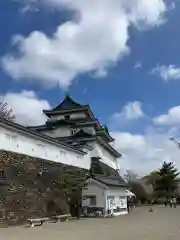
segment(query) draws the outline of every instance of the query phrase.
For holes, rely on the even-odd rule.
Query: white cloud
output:
[[[127,169],[131,169],[137,173],[142,176],[148,173],[161,167],[163,161],[173,161],[178,169],[180,169],[180,164],[179,160],[180,152],[176,145],[169,140],[169,136],[170,132],[160,133],[155,129],[142,134],[137,135],[126,132],[113,132],[112,135],[115,139],[114,145],[118,151],[122,153],[122,159],[120,159],[121,173],[122,173]]]
[[[99,76],[105,75],[107,68],[114,64],[128,54],[130,50],[127,44],[129,37],[128,29],[132,24],[139,29],[157,26],[164,22],[164,15],[168,8],[164,0],[85,0],[36,0],[36,2],[46,5],[47,7],[66,8],[76,11],[75,18],[58,26],[56,32],[50,37],[39,31],[33,31],[28,37],[19,36],[18,38],[15,36],[16,41],[14,43],[18,49],[18,54],[8,54],[2,58],[2,65],[6,72],[16,79],[21,79],[25,78],[45,83],[53,86],[59,84],[60,87],[66,87],[72,82],[73,78],[79,74],[89,72],[94,72]],[[28,0],[34,4],[35,0]]]
[[[180,80],[180,68],[179,68],[174,65],[168,65],[170,66],[161,65],[163,66],[158,66],[151,71],[152,74],[156,74],[160,76],[164,81],[176,80]]]
[[[45,115],[43,115],[42,110],[45,109],[50,109],[50,105],[47,100],[41,99],[32,91],[27,91],[23,91],[19,93],[17,93],[9,92],[4,95],[1,95],[0,98],[2,101],[7,102],[9,107],[12,109],[15,114],[17,123],[20,123],[24,125],[35,125],[42,124],[44,123],[46,119]]]
[[[136,120],[143,117],[144,115],[144,113],[142,109],[142,104],[140,102],[136,101],[132,102],[130,102],[125,105],[121,112],[117,113],[115,113],[111,116],[110,120],[113,125],[117,125],[125,121]]]
[[[136,62],[134,68],[135,69],[143,68],[142,67],[142,63],[140,62]]]
[[[164,125],[175,126],[179,126],[180,128],[180,106],[175,106],[169,109],[167,114],[165,114],[158,116],[154,118],[154,122],[155,124]]]
[[[176,166],[180,171],[180,160],[179,162],[180,151],[174,143],[168,139],[173,136],[179,139],[180,137],[180,106],[177,106],[170,109],[166,115],[161,115],[154,118],[149,117],[142,111],[140,102],[135,102],[139,110],[134,112],[135,115],[127,114],[129,109],[135,109],[128,106],[135,106],[131,103],[126,105],[123,110],[120,114],[115,116],[115,119],[111,118],[111,123],[116,125],[116,130],[110,133],[115,140],[115,142],[111,144],[122,154],[122,158],[120,159],[121,173],[125,172],[125,170],[130,169],[136,172],[141,176],[151,171],[158,169],[161,165],[163,161],[171,161],[175,162]],[[135,119],[139,117],[139,121],[143,121],[143,116],[147,116],[149,120],[144,129],[141,133],[134,133],[122,130],[118,130],[121,126],[122,119]],[[131,123],[132,127],[134,123],[133,120]],[[154,123],[158,125],[153,126]],[[130,111],[131,113],[134,111]]]

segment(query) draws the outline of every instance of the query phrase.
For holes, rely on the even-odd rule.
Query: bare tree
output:
[[[126,170],[126,172],[124,174],[124,178],[127,180],[133,180],[137,179],[138,175],[137,173],[136,173],[132,170]]]
[[[180,149],[180,143],[173,137],[169,138],[169,140],[173,142],[177,145],[178,149]]]
[[[9,105],[5,102],[0,101],[0,118],[3,118],[9,121],[14,121],[16,118],[14,113],[12,109],[7,106]]]

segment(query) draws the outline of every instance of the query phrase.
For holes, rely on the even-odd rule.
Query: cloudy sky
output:
[[[0,0],[0,14],[1,18],[0,25],[1,32],[0,41],[0,76],[1,86],[0,99],[5,100],[14,111],[19,122],[23,124],[41,124],[46,120],[42,113],[42,109],[48,109],[56,106],[62,99],[68,87],[72,96],[79,102],[85,104],[89,103],[95,115],[103,124],[107,123],[116,141],[115,145],[123,155],[121,162],[122,169],[132,169],[141,175],[159,167],[164,160],[176,162],[176,166],[180,169],[180,152],[174,144],[169,141],[169,137],[180,138],[180,33],[180,0],[47,0]]]

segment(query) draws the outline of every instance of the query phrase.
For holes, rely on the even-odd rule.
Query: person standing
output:
[[[173,202],[172,197],[169,202],[170,207],[172,208]]]
[[[129,198],[127,198],[127,206],[128,214],[130,211],[130,205]]]
[[[152,201],[150,198],[149,202],[150,208],[149,207],[149,212],[153,212]]]
[[[176,207],[177,202],[175,196],[172,200],[172,203],[174,207],[175,209]]]

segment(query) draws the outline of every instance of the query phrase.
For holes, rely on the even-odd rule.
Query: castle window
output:
[[[68,115],[66,115],[64,116],[65,120],[70,120],[70,116]]]
[[[96,205],[96,196],[91,196],[89,197],[90,201],[90,205],[93,205],[91,206]]]
[[[4,170],[0,170],[0,178],[4,178],[5,176],[5,174]]]
[[[73,136],[76,132],[76,129],[72,129],[71,131]]]

